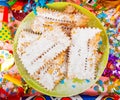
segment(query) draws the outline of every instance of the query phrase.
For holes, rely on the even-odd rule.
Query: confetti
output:
[[[61,80],[60,83],[63,84],[64,84],[64,80]]]
[[[93,1],[88,4],[92,6],[91,7],[90,10],[89,7],[86,7],[86,8],[92,12],[99,18],[101,22],[104,26],[106,30],[106,32],[108,36],[110,44],[110,53],[108,61],[108,63],[105,70],[104,71],[103,76],[104,76],[110,79],[105,83],[101,78],[97,83],[98,86],[95,86],[94,89],[97,92],[99,92],[100,89],[103,92],[105,88],[104,87],[105,84],[107,88],[108,86],[108,90],[113,91],[111,92],[117,93],[115,94],[115,95],[107,95],[107,96],[103,98],[103,100],[112,99],[118,100],[120,98],[116,95],[120,95],[120,85],[118,81],[117,81],[120,77],[120,41],[120,35],[119,37],[120,31],[120,21],[119,6],[115,8],[107,10],[108,8],[100,6],[99,3],[96,2],[101,0],[93,0]],[[3,89],[4,88],[0,88],[1,93],[5,95],[6,96],[8,96],[7,92],[14,91],[12,92],[11,92],[11,96],[14,93],[20,92],[20,95],[22,95],[22,89],[26,88],[26,87],[18,89],[17,90],[18,86],[15,85],[13,88],[7,87],[6,83],[9,82],[9,81],[3,78],[4,72],[1,72],[0,75],[0,85],[2,82],[2,87],[4,87],[3,84],[3,82],[6,87]],[[12,46],[9,46],[9,43],[0,43],[0,47],[1,49],[9,51],[9,53],[13,54],[12,53]],[[13,9],[11,10],[21,10],[24,4],[21,4],[16,2],[11,8]],[[44,0],[40,3],[44,3],[41,5],[45,5],[45,1],[49,2],[50,3],[54,2],[54,0]],[[87,6],[87,3],[82,4],[82,3],[78,5],[85,7],[85,6]],[[33,9],[35,9],[36,5],[35,4],[31,4],[32,8]],[[32,94],[36,93],[36,91],[32,89],[31,91],[31,95]],[[29,7],[24,9],[26,13],[30,6],[29,4]],[[0,59],[0,63],[2,63],[5,61],[2,59]],[[63,79],[61,82],[61,84],[63,84],[65,83]],[[25,84],[25,81],[20,80],[23,81],[21,82]],[[12,18],[13,21],[17,19],[13,18]],[[84,81],[88,82],[90,81],[86,80]],[[23,18],[24,17],[21,17],[21,21]],[[98,43],[101,44],[102,44],[102,42]],[[7,57],[7,54],[4,56]],[[25,92],[28,93],[29,93],[29,91]],[[28,86],[27,89],[25,90],[28,90]],[[16,6],[20,5],[19,6],[19,7]],[[115,82],[116,84],[116,85],[114,84]],[[74,84],[73,87],[74,89]],[[74,0],[76,1],[78,0]],[[3,44],[3,48],[2,46]],[[14,71],[13,73],[15,73]],[[13,13],[14,15],[14,12]],[[12,71],[11,72],[12,74]]]

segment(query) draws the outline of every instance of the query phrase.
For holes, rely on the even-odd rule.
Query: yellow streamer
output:
[[[4,77],[6,79],[9,81],[13,82],[15,85],[23,87],[22,86],[22,82],[19,80],[13,77],[8,74],[5,74]]]

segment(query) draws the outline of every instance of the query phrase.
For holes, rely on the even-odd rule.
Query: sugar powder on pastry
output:
[[[18,40],[17,53],[22,63],[30,76],[37,82],[46,89],[50,91],[54,90],[55,87],[59,84],[62,79],[70,79],[77,78],[82,80],[85,79],[94,79],[96,76],[97,70],[97,66],[100,60],[101,56],[102,55],[98,53],[98,43],[101,39],[101,38],[100,34],[101,30],[97,28],[90,28],[87,24],[89,20],[88,16],[82,14],[77,10],[70,6],[63,11],[57,11],[45,8],[37,8],[37,15],[34,20],[31,26],[31,29],[25,29],[20,32]],[[74,9],[70,12],[68,10],[70,9]]]
[[[71,32],[71,39],[72,37],[71,41],[72,43],[69,49],[71,50],[69,50],[68,71],[68,78],[72,78],[85,79],[93,79],[95,78],[95,74],[96,70],[95,72],[97,66],[96,66],[99,62],[96,60],[101,58],[99,57],[101,56],[97,51],[98,47],[98,43],[100,40],[100,34],[101,30],[97,28],[73,28]]]
[[[48,90],[53,90],[57,84],[59,84],[60,81],[66,77],[67,72],[67,68],[66,64],[67,66],[66,59],[66,53],[65,51],[61,53],[54,59],[55,60],[50,61],[43,66],[43,68],[41,68],[35,72],[32,76],[32,77],[38,81],[42,86]]]

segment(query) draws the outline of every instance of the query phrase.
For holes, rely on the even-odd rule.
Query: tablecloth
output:
[[[107,5],[101,7],[101,3],[97,3],[96,0],[92,1],[93,0],[85,0],[81,1],[77,0],[68,0],[68,2],[73,2],[87,9],[97,16],[105,28],[106,30],[106,34],[108,35],[110,47],[110,52],[108,62],[106,67],[100,79],[89,89],[83,93],[79,95],[71,97],[66,97],[60,98],[50,97],[42,94],[36,91],[32,88],[28,86],[24,80],[20,75],[14,62],[13,51],[13,46],[14,36],[18,27],[22,20],[31,10],[27,12],[23,12],[22,6],[26,4],[26,2],[21,1],[23,0],[18,0],[13,6],[9,8],[8,22],[7,24],[9,31],[10,29],[11,36],[12,38],[5,41],[4,42],[1,38],[0,43],[0,92],[0,100],[20,100],[21,97],[21,100],[61,100],[96,100],[120,100],[120,6],[119,4],[114,7],[108,7],[109,9],[108,8],[107,10]],[[0,29],[2,29],[2,24],[3,8],[1,5],[0,10]],[[21,17],[18,18],[16,15],[19,11]],[[6,69],[2,69],[3,63],[5,67],[6,65]],[[18,84],[22,84],[22,88],[20,85]],[[2,36],[1,32],[0,36]],[[7,74],[6,76],[4,75]]]

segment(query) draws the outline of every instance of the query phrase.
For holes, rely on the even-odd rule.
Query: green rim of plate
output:
[[[65,79],[63,82],[65,83],[59,83],[61,84],[57,85],[53,91],[48,91],[41,86],[37,81],[31,78],[25,69],[16,52],[17,46],[17,42],[20,31],[25,28],[30,27],[31,24],[35,17],[34,13],[32,12],[26,16],[22,22],[17,30],[14,41],[14,54],[15,62],[17,66],[19,72],[26,82],[29,85],[36,90],[44,94],[51,96],[60,97],[64,97],[76,95],[83,92],[88,89],[93,85],[94,85],[97,80],[99,79],[103,72],[106,66],[108,60],[109,52],[109,44],[107,35],[106,35],[104,27],[102,26],[100,21],[96,17],[96,16],[89,11],[84,8],[83,8],[80,6],[72,3],[64,2],[57,2],[55,3],[47,4],[48,8],[57,10],[61,11],[62,10],[68,5],[72,5],[82,13],[88,16],[89,16],[90,20],[88,24],[88,26],[93,27],[99,28],[103,31],[101,32],[102,44],[101,49],[103,53],[101,60],[101,61],[98,66],[98,70],[97,77],[95,80],[90,80],[90,82],[89,82],[85,80],[80,80],[76,79],[72,80]]]

